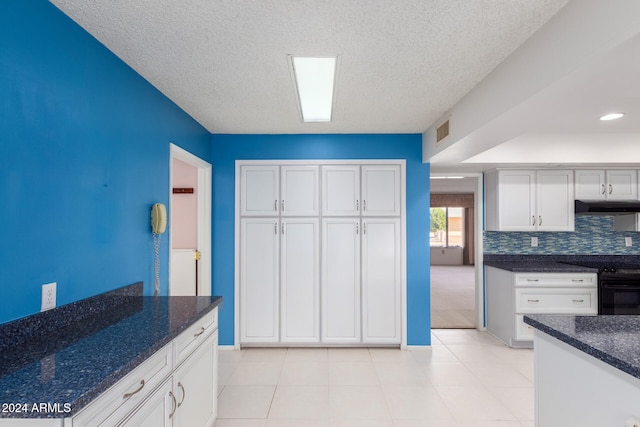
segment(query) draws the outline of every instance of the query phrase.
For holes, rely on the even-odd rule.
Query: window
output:
[[[430,246],[435,247],[450,247],[454,246],[459,247],[464,247],[464,233],[463,226],[464,208],[460,207],[432,207],[430,210],[430,221],[431,225],[430,232]]]

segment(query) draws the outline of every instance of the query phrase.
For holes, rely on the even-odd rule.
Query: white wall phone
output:
[[[166,209],[165,205],[160,203],[154,203],[151,209],[151,226],[153,235],[154,251],[155,258],[154,259],[154,294],[156,297],[159,293],[160,281],[159,282],[160,259],[159,255],[160,249],[161,234],[165,232],[167,220]]]

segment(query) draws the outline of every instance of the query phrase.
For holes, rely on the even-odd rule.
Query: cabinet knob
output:
[[[532,226],[535,226],[536,220],[535,215],[533,215],[532,218]]]
[[[609,194],[612,194],[612,184],[609,184]]]
[[[541,226],[542,224],[542,218],[540,214],[539,218],[539,222],[538,225]]]
[[[274,201],[274,211],[277,211],[278,209],[278,203],[277,199],[275,200]]]
[[[604,189],[606,188],[604,182],[602,185],[602,193],[600,193],[604,195],[606,190]]]
[[[359,200],[356,200],[356,211],[359,211]]]
[[[285,201],[283,200],[281,200],[281,211],[284,212],[285,210]]]

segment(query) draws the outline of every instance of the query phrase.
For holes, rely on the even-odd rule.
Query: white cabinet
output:
[[[322,341],[326,343],[357,343],[361,341],[360,308],[361,301],[360,288],[360,218],[334,218],[322,220],[322,239],[323,243],[322,260]]]
[[[69,420],[65,420],[65,425],[76,427],[101,426],[154,427],[210,427],[214,425],[217,413],[218,371],[218,338],[217,307],[213,311],[204,316],[174,339],[171,343],[161,349],[110,388]]]
[[[575,170],[576,181],[575,192],[575,198],[579,200],[638,200],[638,176],[636,170]]]
[[[253,166],[241,166],[241,178],[240,182],[241,186],[241,214],[244,216],[270,216],[279,214],[280,204],[279,181],[279,166],[267,165]]]
[[[355,166],[333,165],[333,166],[322,166],[322,212],[324,216],[356,216],[360,214],[360,166]]]
[[[365,216],[400,216],[400,193],[401,189],[400,176],[400,167],[396,165],[383,165],[341,166],[322,166],[323,185],[322,189],[323,216],[357,216],[361,214]]]
[[[325,162],[239,163],[240,196],[239,235],[240,242],[239,281],[240,343],[244,345],[277,344],[298,345],[341,344],[400,344],[402,311],[401,296],[403,259],[401,218],[403,197],[401,162],[369,163],[355,161],[351,164]],[[260,203],[251,201],[253,194],[260,199]],[[246,209],[259,204],[265,209]]]
[[[241,168],[240,193],[241,216],[277,216],[281,214],[285,216],[317,216],[319,212],[319,167],[315,165],[283,166],[272,165],[242,165]]]
[[[319,212],[319,168],[317,165],[299,165],[295,166],[281,166],[281,212],[283,216],[317,216]]]
[[[288,342],[319,342],[319,220],[315,218],[246,218],[241,221],[241,305],[241,343],[246,344]]]
[[[400,168],[396,165],[368,165],[362,167],[362,216],[400,216]]]
[[[494,267],[486,266],[485,272],[487,315],[487,331],[503,341],[511,347],[531,347],[533,338],[533,329],[522,321],[525,314],[597,314],[597,273],[516,273]]]
[[[362,309],[363,343],[400,343],[401,320],[400,313],[400,262],[401,258],[400,245],[400,221],[395,218],[365,218],[362,223]]]
[[[280,263],[279,256],[280,223],[278,219],[268,218],[250,218],[241,220],[240,298],[241,328],[241,342],[266,343],[279,341],[279,267]]]
[[[573,172],[566,170],[496,170],[488,173],[485,178],[485,189],[486,229],[492,231],[574,231],[574,217]]]
[[[281,297],[281,342],[320,342],[320,306],[319,301],[320,277],[319,273],[320,253],[320,242],[319,220],[315,218],[284,219],[281,224],[281,281],[280,285]]]
[[[173,425],[170,417],[171,413],[174,409],[174,402],[168,398],[172,392],[172,384],[171,380],[167,380],[155,391],[149,397],[145,403],[138,408],[119,426],[126,427],[168,427]]]
[[[218,330],[201,344],[173,374],[173,389],[172,396],[176,398],[175,405],[170,415],[173,420],[173,426],[214,426],[217,410],[217,366],[214,362],[217,358]]]

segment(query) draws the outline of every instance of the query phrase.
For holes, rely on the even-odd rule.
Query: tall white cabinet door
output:
[[[370,166],[362,166],[362,216],[400,216],[400,165],[372,165]]]
[[[319,166],[315,165],[306,166],[302,165],[298,166],[281,166],[281,214],[284,216],[319,216]]]
[[[499,171],[498,184],[499,206],[498,204],[499,226],[500,231],[530,231],[535,229],[535,192],[535,171],[512,171]]]
[[[634,170],[607,170],[606,174],[608,186],[607,191],[607,200],[638,200],[638,192],[637,187],[638,183],[637,172]]]
[[[280,228],[279,220],[275,218],[246,218],[241,220],[240,287],[241,343],[258,343],[279,342],[279,248]]]
[[[362,227],[362,305],[363,343],[401,343],[401,269],[400,220],[393,218],[371,218],[363,220]]]
[[[361,299],[360,290],[360,219],[333,218],[335,219],[323,219],[322,224],[322,335],[322,341],[326,343],[358,343],[361,339],[360,310]]]
[[[247,166],[241,166],[241,216],[278,216],[280,208],[279,179],[279,166],[261,165],[251,165]]]
[[[355,216],[360,215],[360,166],[322,166],[322,212],[324,216]]]
[[[283,220],[281,226],[281,342],[319,342],[320,338],[319,287],[320,238],[319,227],[319,220],[315,218],[298,219],[300,218]]]
[[[574,198],[573,171],[565,170],[546,170],[537,172],[537,187],[536,191],[537,203],[537,231],[572,231],[575,229],[574,220]]]
[[[607,189],[604,170],[575,170],[575,198],[579,200],[604,200],[606,197]]]

